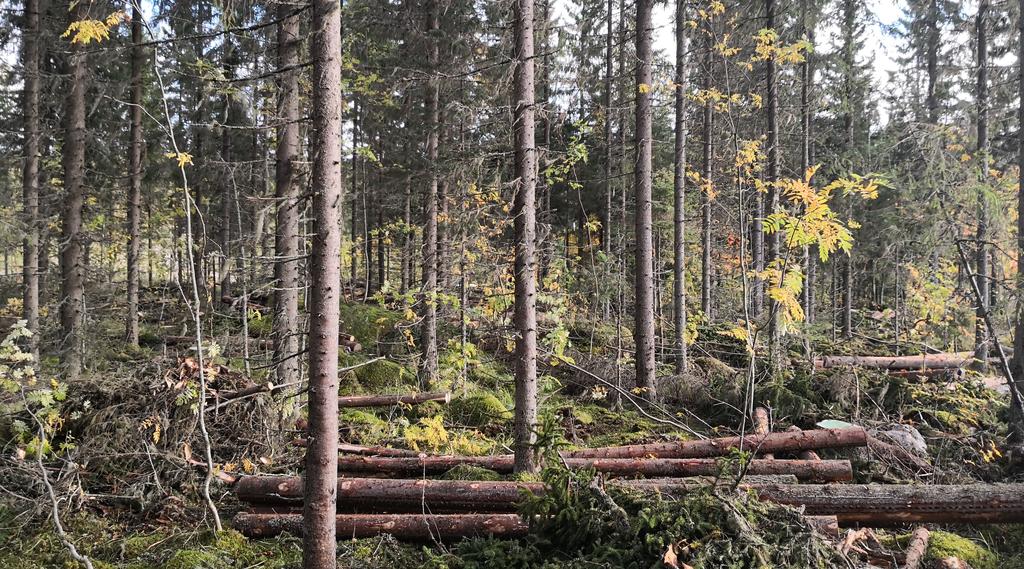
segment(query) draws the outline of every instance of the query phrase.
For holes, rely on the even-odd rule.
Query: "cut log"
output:
[[[963,368],[957,367],[953,368],[940,367],[920,370],[887,370],[887,374],[891,376],[898,377],[931,379],[944,380],[951,380],[962,379],[965,374]]]
[[[919,569],[927,551],[928,544],[930,535],[929,530],[923,527],[917,527],[912,534],[910,541],[906,550],[906,555],[904,565],[904,569]]]
[[[763,500],[795,506],[803,506],[807,515],[836,515],[841,525],[861,524],[876,527],[916,523],[956,523],[971,524],[1024,522],[1024,484],[984,484],[962,485],[772,485],[759,485],[752,490]]]
[[[514,537],[527,535],[529,525],[516,514],[458,514],[452,515],[434,514],[344,514],[336,516],[336,532],[339,539],[366,538],[388,533],[401,540],[448,540],[457,538],[477,536],[491,536]],[[256,514],[243,512],[235,516],[232,524],[242,535],[255,538],[272,537],[286,532],[296,535],[302,535],[302,514]]]
[[[513,469],[513,455],[497,455],[480,457],[456,456],[428,456],[412,458],[345,457],[339,458],[339,472],[350,473],[421,476],[427,474],[440,474],[456,466],[464,464],[486,468],[501,473],[511,473]],[[697,476],[714,476],[721,473],[722,466],[717,459],[612,459],[565,458],[563,463],[570,469],[592,468],[596,471],[618,476],[667,476],[674,477]],[[852,467],[848,460],[803,461],[799,460],[763,460],[755,459],[749,463],[745,473],[755,475],[793,474],[800,480],[829,482],[852,480]]]
[[[756,435],[767,435],[771,432],[770,425],[770,419],[767,410],[762,407],[756,407],[752,413],[753,433]],[[774,459],[774,454],[769,452],[760,454],[763,459]]]
[[[399,457],[417,457],[423,455],[421,452],[409,449],[405,449],[376,446],[367,446],[344,443],[339,443],[339,452],[342,454],[350,454],[366,456]],[[307,439],[301,437],[292,440],[290,444],[296,447],[307,447]]]
[[[349,509],[360,508],[369,510],[386,507],[389,511],[419,511],[424,507],[433,512],[514,512],[524,493],[542,494],[545,488],[542,483],[408,479],[345,478],[338,481],[337,497],[339,508]],[[303,500],[303,485],[301,477],[279,476],[247,476],[239,480],[234,489],[237,498],[241,501],[254,504],[283,505],[299,506]]]
[[[915,370],[941,368],[955,368],[967,366],[974,358],[974,352],[953,352],[951,353],[927,354],[908,356],[825,356],[814,360],[814,367],[821,369],[840,367],[858,367],[891,370]]]
[[[432,401],[442,401],[445,403],[449,403],[451,399],[450,393],[444,392],[424,392],[426,393],[379,395],[355,396],[347,396],[339,397],[339,407],[346,408],[381,407],[391,406],[401,404],[414,405]]]
[[[819,460],[821,459],[817,452],[813,450],[803,450],[805,451],[800,451],[797,455],[798,458],[802,460]],[[798,426],[793,425],[787,430],[790,432],[800,432],[802,431]]]
[[[863,447],[867,445],[867,432],[859,426],[841,429],[825,429],[751,435],[743,437],[728,437],[712,439],[584,449],[562,453],[569,458],[639,458],[643,457],[666,458],[707,458],[727,455],[736,448],[764,453],[774,453],[831,448]]]

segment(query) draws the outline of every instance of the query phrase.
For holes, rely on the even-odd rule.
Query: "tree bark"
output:
[[[637,67],[636,72],[635,139],[636,149],[634,175],[636,198],[635,223],[636,254],[635,283],[636,305],[635,309],[636,375],[636,387],[646,390],[647,398],[657,399],[655,349],[653,232],[652,175],[652,147],[651,102],[652,79],[651,62],[651,40],[653,0],[636,0],[636,45]]]
[[[728,437],[713,439],[583,449],[564,453],[566,457],[613,458],[632,458],[645,457],[668,458],[699,458],[723,456],[738,448],[764,453],[775,453],[830,448],[864,447],[867,443],[867,434],[864,429],[856,427],[841,429],[828,429],[748,435],[744,437]]]
[[[1015,282],[1016,294],[1016,310],[1013,340],[1014,349],[1012,366],[1018,393],[1024,390],[1024,271],[1018,270]],[[1024,176],[1020,176],[1018,183],[1017,208],[1017,255],[1018,267],[1024,267]],[[1011,406],[1011,429],[1016,440],[1024,439],[1024,413]],[[1024,65],[1018,65],[1018,125],[1024,125]],[[1024,172],[1024,128],[1018,128],[1017,164],[1020,172]],[[1024,16],[1018,19],[1018,61],[1024,61]],[[1019,1],[1020,14],[1024,14],[1024,0]]]
[[[424,204],[426,220],[424,229],[422,315],[421,339],[423,356],[420,372],[421,387],[428,388],[435,381],[438,371],[437,323],[437,293],[438,187],[439,183],[437,166],[440,122],[439,97],[439,50],[438,41],[439,20],[437,0],[429,0],[427,4],[427,32],[429,75],[426,88],[425,100],[428,133],[426,144],[426,156],[429,175]]]
[[[313,62],[312,185],[314,191],[312,211],[316,222],[311,254],[309,354],[309,443],[306,451],[303,556],[304,569],[333,569],[336,565],[335,526],[338,443],[338,352],[340,285],[340,229],[342,189],[341,154],[341,3],[330,0],[314,0],[311,54]]]
[[[938,63],[941,38],[941,31],[939,25],[939,0],[929,0],[927,9],[926,36],[926,63],[927,83],[926,104],[929,123],[934,125],[938,123],[939,117],[939,104],[937,91],[939,78]]]
[[[844,0],[842,28],[843,43],[842,48],[844,70],[843,89],[846,108],[843,117],[844,128],[847,149],[851,152],[854,147],[853,82],[853,76],[855,64],[855,40],[857,16],[857,0]],[[852,338],[853,273],[852,253],[841,256],[842,282],[842,329],[843,337],[847,339]],[[848,218],[852,218],[852,198],[847,198],[846,213]]]
[[[977,116],[977,159],[980,163],[982,185],[986,186],[989,182],[988,95],[988,44],[987,21],[989,6],[988,0],[980,0],[976,20],[977,64],[977,90],[976,94]],[[974,346],[976,358],[985,361],[989,339],[984,319],[988,311],[989,291],[989,250],[987,245],[989,216],[988,207],[984,191],[979,191],[977,199],[977,216],[975,274],[972,278],[976,281],[979,292],[979,301],[976,309]]]
[[[534,139],[534,71],[533,0],[515,0],[515,103],[514,110],[515,152],[515,176],[517,184],[513,207],[515,238],[514,284],[515,288],[514,323],[517,335],[515,351],[515,409],[514,444],[516,472],[535,472],[538,466],[534,446],[537,415],[537,344],[536,289],[536,151]]]
[[[906,356],[824,356],[814,360],[814,367],[819,368],[828,368],[850,366],[876,369],[897,370],[955,369],[967,365],[974,356],[974,352],[953,352],[951,353],[925,354]]]
[[[142,209],[142,162],[144,147],[142,124],[142,100],[143,96],[142,73],[144,54],[142,46],[142,15],[138,6],[133,6],[131,29],[132,46],[131,57],[130,136],[128,209],[127,286],[126,343],[138,347],[139,337],[139,298],[141,237],[140,233]]]
[[[875,527],[916,523],[953,523],[957,524],[1012,523],[1024,521],[1024,487],[1018,484],[924,485],[879,485],[875,484],[853,485],[778,485],[768,484],[752,488],[759,498],[766,501],[802,507],[808,515],[836,515],[842,525],[861,524]]]
[[[778,127],[778,91],[776,63],[773,56],[769,56],[766,62],[766,102],[767,138],[767,181],[768,189],[765,215],[770,216],[775,213],[779,206],[779,193],[776,187],[779,180],[780,164],[780,147]],[[779,325],[780,311],[781,305],[771,298],[769,303],[768,324],[769,368],[776,370],[782,366],[781,331]],[[780,271],[784,270],[780,260],[780,232],[773,232],[766,235],[767,245],[767,264],[776,268]],[[776,6],[774,0],[765,0],[766,12],[766,25],[768,30],[776,32]],[[781,272],[777,282],[765,283],[769,287],[781,287],[783,276]]]
[[[906,555],[903,569],[919,569],[926,554],[930,535],[929,530],[923,527],[918,527],[913,532],[909,543],[906,550]]]
[[[299,130],[300,115],[298,82],[300,73],[298,69],[300,42],[299,34],[300,18],[288,4],[280,4],[277,9],[279,21],[277,32],[277,63],[280,70],[277,105],[277,113],[281,123],[277,130],[276,167],[275,174],[276,221],[274,274],[275,284],[274,294],[273,347],[276,381],[281,384],[297,382],[300,372],[300,361],[296,356],[299,350],[299,292],[300,288],[299,265],[300,260],[299,245],[299,192],[296,167],[300,149]]]
[[[814,80],[811,62],[813,56],[814,36],[814,26],[808,23],[808,0],[801,0],[801,26],[805,36],[811,47],[804,55],[804,61],[800,64],[801,82],[800,108],[801,132],[801,167],[799,175],[804,176],[811,165],[811,126],[812,122],[811,99],[811,92]],[[805,320],[809,324],[814,322],[814,279],[816,260],[812,246],[805,246],[803,252],[803,266],[805,274],[805,279],[801,297]]]
[[[613,65],[614,61],[614,40],[613,21],[614,15],[613,0],[606,0],[606,31],[604,83],[603,87],[604,127],[603,131],[605,147],[604,182],[605,208],[602,244],[602,249],[610,261],[613,250],[612,245],[613,237],[612,230],[614,185],[612,181],[614,172],[612,115],[613,117],[612,98],[614,75]]]
[[[396,475],[408,475],[441,474],[456,466],[466,464],[489,469],[503,474],[513,472],[514,457],[510,454],[480,457],[460,456],[426,456],[413,458],[369,457],[344,457],[338,460],[339,471],[346,473],[366,473]],[[713,476],[721,473],[723,467],[716,458],[665,459],[617,458],[563,458],[564,465],[571,469],[588,468],[615,476]],[[745,473],[755,475],[769,475],[792,474],[801,480],[834,481],[847,481],[852,479],[852,468],[849,461],[837,460],[804,461],[798,460],[765,460],[755,459],[748,464]]]
[[[85,97],[88,74],[86,52],[82,43],[71,43],[71,51],[69,92],[65,100],[65,137],[63,151],[64,186],[65,190],[60,253],[62,280],[62,296],[60,308],[61,332],[61,362],[69,382],[77,381],[81,374],[83,362],[83,340],[85,277],[84,237],[82,233],[84,200],[84,178],[86,143],[86,120]],[[80,2],[72,5],[71,22],[85,19],[91,2]]]
[[[24,116],[24,127],[22,183],[23,217],[24,232],[22,265],[23,275],[23,317],[26,321],[26,327],[33,334],[29,339],[29,350],[38,361],[39,353],[39,290],[40,221],[39,202],[40,153],[39,76],[40,48],[40,11],[39,0],[25,0],[25,26],[22,38],[22,61],[24,77],[24,87],[22,105]]]
[[[709,322],[713,321],[712,302],[712,228],[711,201],[708,189],[704,188],[700,194],[700,203],[702,223],[701,228],[701,245],[702,257],[701,280],[701,309],[705,317]],[[703,178],[705,184],[710,185],[713,174],[713,106],[709,100],[703,107],[703,143]],[[712,56],[713,40],[709,36],[707,40],[707,51],[702,88],[706,91],[710,89],[712,84],[711,78],[713,71],[713,60]]]
[[[449,540],[457,538],[480,536],[521,537],[528,533],[529,525],[516,514],[458,514],[454,515],[416,514],[347,514],[335,516],[332,534],[347,539],[367,538],[389,533],[400,540]],[[272,537],[286,532],[297,535],[302,534],[308,539],[309,527],[300,514],[255,514],[242,512],[233,519],[233,526],[245,536],[255,538]],[[329,546],[335,547],[333,540]]]
[[[675,367],[677,374],[686,373],[688,365],[686,337],[687,324],[686,303],[685,201],[687,156],[686,151],[686,140],[688,132],[688,123],[686,119],[686,88],[688,81],[688,69],[686,61],[686,54],[688,50],[688,36],[685,29],[687,23],[686,4],[685,0],[676,0],[675,34],[676,48],[674,101],[675,107],[674,172],[674,198],[673,225],[674,229],[673,282],[673,298],[676,360]]]

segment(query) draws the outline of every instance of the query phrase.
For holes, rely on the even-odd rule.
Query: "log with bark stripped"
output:
[[[840,367],[858,367],[889,370],[915,370],[945,368],[957,368],[966,366],[972,362],[974,356],[974,352],[953,352],[951,353],[925,354],[909,356],[825,356],[814,360],[814,367],[821,369]]]
[[[930,535],[929,530],[923,527],[918,527],[913,532],[907,548],[903,569],[920,569],[923,560],[926,554]]]
[[[339,539],[364,538],[385,534],[390,534],[399,539],[410,540],[444,540],[475,536],[490,536],[513,537],[526,535],[529,525],[515,514],[343,514],[336,516],[336,534]],[[234,527],[245,536],[254,538],[271,537],[287,532],[296,535],[301,535],[303,527],[303,516],[299,514],[259,514],[243,512],[236,515],[233,521]]]
[[[584,449],[562,453],[569,458],[638,458],[643,457],[666,458],[706,458],[726,455],[736,448],[763,453],[798,452],[799,451],[832,448],[862,447],[867,445],[867,432],[861,427],[852,427],[840,429],[826,429],[772,433],[761,435],[752,434],[742,437],[729,437],[710,439]]]
[[[440,474],[456,466],[464,464],[485,468],[501,473],[512,473],[514,459],[512,454],[480,457],[458,456],[429,456],[410,458],[362,457],[343,457],[339,459],[339,472],[350,473],[396,475],[409,475]],[[562,460],[569,469],[592,468],[596,471],[618,476],[713,476],[723,473],[723,467],[717,459],[640,459],[636,458],[616,459],[566,458]],[[755,459],[750,462],[745,473],[756,475],[794,474],[799,480],[828,482],[852,480],[852,466],[848,460],[826,460],[814,461],[792,460],[765,460]]]

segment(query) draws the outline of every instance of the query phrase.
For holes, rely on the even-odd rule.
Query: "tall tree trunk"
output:
[[[293,14],[294,8],[286,4],[281,4],[276,8],[279,21],[277,32],[277,63],[280,71],[277,110],[280,125],[277,130],[276,165],[275,177],[276,221],[274,276],[275,280],[273,334],[276,383],[289,383],[299,380],[299,292],[300,286],[299,263],[299,236],[300,224],[299,197],[300,189],[297,178],[296,163],[299,157],[300,143],[299,123],[300,117],[298,82],[299,78],[300,16]]]
[[[711,202],[708,190],[704,187],[700,194],[700,202],[702,222],[701,231],[702,255],[701,290],[701,308],[705,317],[709,322],[713,320],[712,305],[712,227]],[[713,176],[713,109],[711,101],[705,103],[703,111],[703,178],[705,184],[710,184]],[[706,91],[710,89],[713,63],[711,52],[713,41],[709,38],[707,42],[707,53],[702,87]]]
[[[801,82],[801,96],[800,100],[801,116],[801,166],[800,175],[804,176],[811,165],[811,126],[812,122],[811,99],[811,91],[813,87],[813,73],[811,62],[813,56],[814,36],[814,27],[808,23],[808,0],[801,0],[801,25],[805,36],[811,47],[804,55],[804,61],[800,64]],[[817,260],[812,246],[805,246],[803,252],[803,265],[805,273],[805,280],[802,292],[802,305],[807,323],[814,323],[814,277]]]
[[[65,190],[60,255],[62,279],[61,320],[61,361],[70,382],[78,380],[82,370],[83,357],[82,350],[83,339],[85,279],[84,237],[82,233],[84,200],[84,178],[86,143],[86,120],[85,99],[87,76],[86,55],[83,43],[71,43],[71,51],[69,91],[65,101],[65,136],[63,154],[64,186]],[[73,5],[71,22],[83,20],[88,14],[89,2],[80,2]]]
[[[928,119],[931,124],[937,124],[939,117],[939,105],[937,93],[939,75],[938,70],[938,64],[941,36],[939,24],[939,0],[929,0],[927,11],[926,48],[927,85],[926,104],[928,115]]]
[[[131,59],[130,151],[129,171],[128,220],[127,274],[127,305],[126,340],[129,345],[137,347],[139,342],[139,297],[141,237],[140,233],[142,209],[142,160],[144,148],[142,125],[142,103],[143,99],[142,70],[144,55],[142,43],[142,13],[136,4],[133,8],[131,27],[132,46]]]
[[[231,108],[231,94],[226,92],[223,96],[223,108],[220,157],[223,164],[223,175],[220,201],[220,228],[218,241],[222,260],[219,271],[220,283],[220,301],[230,303],[232,294],[231,288],[232,258],[231,252],[233,200],[235,181],[231,165],[233,147],[232,130],[227,126],[232,119]],[[230,81],[233,77],[236,64],[234,48],[229,36],[224,42],[224,75]]]
[[[847,147],[852,152],[854,145],[854,119],[852,106],[853,90],[853,76],[855,64],[855,41],[857,9],[856,0],[844,0],[844,13],[842,26],[843,42],[842,48],[844,65],[844,95],[846,106],[843,120]],[[852,254],[842,256],[842,329],[843,337],[847,339],[852,338],[853,267],[852,260]],[[847,218],[852,217],[852,198],[847,198]]]
[[[413,237],[414,233],[412,229],[412,175],[406,175],[404,183],[404,198],[403,227],[402,266],[401,285],[400,292],[403,294],[408,291],[413,279]]]
[[[687,21],[685,0],[676,0],[675,36],[676,48],[674,102],[675,106],[674,173],[674,209],[673,310],[675,333],[676,373],[683,373],[687,371],[687,347],[685,339],[687,325],[685,275],[685,219],[686,149],[687,128],[685,91],[688,80],[686,57],[688,46],[688,37],[685,30]]]
[[[981,166],[982,184],[987,184],[989,179],[988,100],[988,49],[987,16],[989,5],[988,0],[980,0],[976,21],[977,39],[977,91],[976,95],[977,113],[977,153]],[[984,191],[978,193],[977,203],[976,264],[974,278],[978,285],[980,301],[976,309],[975,346],[976,358],[985,361],[988,347],[988,336],[984,320],[988,310],[989,290],[989,251],[987,247],[989,214]]]
[[[313,62],[313,118],[312,163],[313,213],[316,223],[311,255],[311,286],[309,343],[309,410],[304,502],[303,565],[305,569],[333,569],[336,565],[335,525],[338,448],[338,350],[340,283],[340,229],[342,192],[341,47],[341,18],[340,3],[332,0],[314,0],[311,51]]]
[[[602,248],[609,259],[612,253],[613,185],[613,161],[612,96],[614,75],[613,66],[614,57],[613,16],[613,0],[606,0],[606,27],[605,64],[605,73],[603,90],[605,155],[604,176],[605,207]]]
[[[537,172],[534,111],[534,0],[515,0],[514,15],[515,56],[514,103],[515,167],[516,191],[513,206],[515,241],[514,282],[515,291],[514,324],[517,334],[515,353],[515,390],[514,463],[516,472],[534,472],[537,468],[537,459],[534,447],[537,406],[536,229],[536,180]]]
[[[779,180],[780,162],[780,147],[778,125],[778,90],[775,58],[771,56],[766,60],[766,108],[768,157],[767,172],[767,180],[768,190],[765,216],[773,215],[779,207],[779,193],[776,187]],[[782,362],[781,337],[779,322],[781,307],[777,301],[771,300],[769,306],[768,322],[769,362],[770,369],[778,369]],[[775,268],[780,271],[784,270],[780,260],[780,232],[773,232],[767,235],[767,265]],[[774,0],[765,0],[766,14],[766,28],[776,32],[776,8]],[[781,286],[784,276],[780,274],[778,281],[765,283],[768,287]]]
[[[652,146],[651,105],[652,76],[651,67],[651,37],[653,0],[637,0],[636,33],[636,53],[637,61],[636,78],[635,137],[636,149],[634,179],[636,195],[635,227],[636,249],[635,292],[636,386],[647,390],[647,395],[652,399],[656,398],[654,296],[652,213]]]
[[[437,0],[429,0],[427,6],[427,29],[429,76],[425,97],[428,133],[426,147],[429,176],[424,204],[425,215],[423,263],[423,274],[421,343],[423,352],[423,360],[420,371],[420,384],[425,388],[430,386],[436,378],[438,370],[437,324],[437,292],[438,187],[439,183],[437,166],[440,122],[439,105],[439,79],[438,75],[439,57],[438,37],[439,21]]]
[[[1024,176],[1020,176],[1018,183],[1017,210],[1018,215],[1017,226],[1017,253],[1018,269],[1015,283],[1016,289],[1016,314],[1013,341],[1014,348],[1012,369],[1018,393],[1024,389],[1024,271],[1019,269],[1024,266]],[[1024,65],[1018,65],[1018,125],[1024,125]],[[1013,417],[1011,423],[1017,442],[1024,438],[1024,418],[1015,406],[1011,406]],[[1017,158],[1019,171],[1024,172],[1024,128],[1018,128],[1018,154]],[[1018,61],[1024,61],[1024,16],[1018,19]],[[1024,14],[1024,0],[1019,0],[1019,14]]]
[[[40,52],[40,11],[39,0],[25,0],[25,28],[23,34],[23,60],[24,80],[23,107],[25,131],[23,145],[24,161],[22,175],[23,222],[25,233],[23,244],[23,317],[32,335],[29,339],[30,351],[38,360],[39,304],[39,261],[40,247],[39,192],[40,162],[39,72]]]

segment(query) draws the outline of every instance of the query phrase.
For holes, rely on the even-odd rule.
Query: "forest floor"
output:
[[[90,312],[87,379],[65,388],[55,385],[56,432],[43,465],[58,494],[67,538],[98,567],[191,569],[298,568],[302,543],[292,536],[250,541],[234,531],[212,533],[212,517],[201,501],[205,444],[197,425],[198,377],[188,313],[172,288],[145,294],[142,348],[124,348],[121,298],[112,292]],[[896,567],[912,526],[843,536],[838,543],[814,532],[797,509],[759,502],[741,491],[720,492],[713,487],[677,500],[614,493],[615,510],[592,491],[588,473],[571,474],[553,465],[541,477],[565,490],[524,505],[531,514],[548,514],[522,539],[473,538],[454,543],[401,543],[389,537],[338,541],[340,567],[720,567]],[[822,457],[853,460],[856,483],[948,484],[1020,480],[1019,456],[1006,450],[1008,400],[991,379],[973,372],[957,379],[915,379],[853,369],[813,370],[795,344],[791,363],[780,377],[756,380],[752,403],[769,409],[775,431],[839,420],[880,432],[908,427],[922,436],[934,471],[926,476],[899,462],[861,449],[822,451]],[[543,364],[540,440],[550,448],[579,448],[692,438],[691,430],[715,437],[733,434],[749,423],[741,409],[747,408],[747,350],[724,328],[701,326],[693,346],[691,372],[681,377],[664,368],[663,407],[639,410],[607,384],[632,386],[631,365],[617,361],[618,349],[632,349],[629,332],[597,319],[578,318],[567,323],[571,346],[565,353],[575,363]],[[341,411],[341,441],[446,454],[483,455],[510,452],[513,384],[504,338],[473,329],[467,348],[454,341],[442,352],[440,389],[453,392],[452,402]],[[206,414],[216,475],[211,493],[226,527],[243,506],[233,497],[228,479],[241,474],[300,474],[304,450],[293,442],[301,436],[302,394],[287,390],[228,403]],[[7,393],[0,402],[0,568],[76,567],[52,527],[51,504],[42,485],[30,415],[18,410],[21,394]],[[354,336],[363,350],[342,356],[342,366],[364,365],[342,375],[342,394],[408,393],[418,389],[404,308],[350,300],[343,307],[343,331]],[[268,381],[270,313],[258,304],[245,315],[249,338],[242,336],[243,313],[236,307],[219,305],[204,317],[209,387],[222,393]],[[1012,526],[932,526],[927,564],[953,555],[976,569],[1024,567],[1024,527]],[[822,331],[808,335],[814,353],[885,354],[892,348],[876,341],[830,342]],[[477,468],[457,467],[443,477],[476,480],[513,478]],[[54,356],[44,355],[40,382],[45,388],[57,367]],[[730,474],[739,456],[722,461],[722,478]],[[54,345],[56,331],[47,330],[42,345]]]

